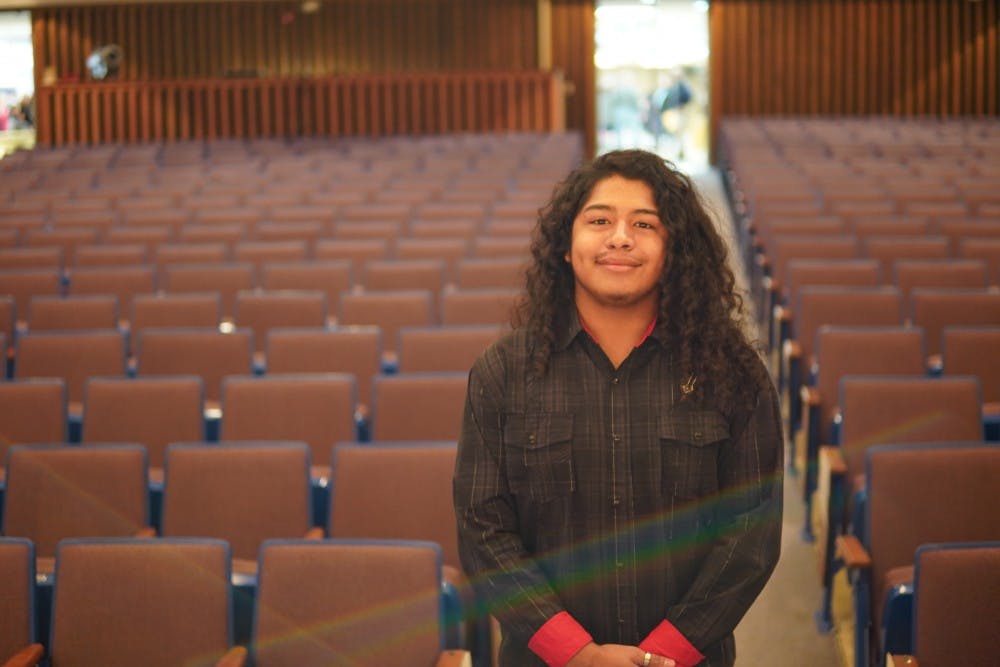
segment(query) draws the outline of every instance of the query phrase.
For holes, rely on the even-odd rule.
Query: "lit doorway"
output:
[[[595,55],[597,98],[597,153],[618,148],[642,148],[655,151],[689,171],[708,165],[708,53],[708,0],[597,0],[596,14]]]
[[[0,11],[0,157],[17,149],[33,147],[35,139],[34,120],[34,82],[30,11]]]

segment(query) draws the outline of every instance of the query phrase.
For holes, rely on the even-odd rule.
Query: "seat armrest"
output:
[[[9,658],[3,663],[2,667],[33,667],[39,663],[44,653],[44,649],[42,644],[31,644],[21,649]]]
[[[872,564],[871,557],[856,535],[839,535],[836,539],[836,548],[838,556],[842,559],[847,567],[853,569],[869,569]]]
[[[919,667],[917,659],[911,655],[887,654],[886,659],[886,667]]]
[[[462,650],[448,650],[441,653],[434,667],[471,667],[471,656],[470,652]]]
[[[226,653],[216,664],[216,667],[242,667],[246,664],[248,652],[246,648],[242,646],[232,646]]]
[[[324,538],[324,532],[323,528],[318,526],[314,526],[309,529],[305,534],[304,538],[308,540],[318,540]]]

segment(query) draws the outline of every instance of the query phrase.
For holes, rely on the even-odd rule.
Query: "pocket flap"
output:
[[[543,447],[556,443],[567,441],[572,438],[573,417],[572,413],[536,413],[532,414],[517,414],[507,415],[504,431],[504,441],[507,446],[531,449]]]
[[[705,445],[729,438],[729,425],[719,412],[710,410],[692,411],[674,411],[660,418],[660,439],[683,441],[695,445]]]

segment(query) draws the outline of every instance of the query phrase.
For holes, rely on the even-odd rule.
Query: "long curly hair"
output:
[[[745,307],[727,260],[727,250],[689,179],[655,154],[640,150],[622,150],[607,153],[571,172],[555,189],[550,201],[540,211],[531,242],[532,263],[527,269],[526,288],[515,309],[512,321],[514,328],[526,328],[534,335],[533,371],[544,376],[556,341],[566,332],[574,304],[574,271],[564,258],[570,247],[573,221],[598,182],[615,175],[649,184],[662,222],[667,230],[667,260],[659,280],[660,296],[657,325],[671,347],[682,378],[694,378],[692,399],[711,402],[724,412],[731,412],[739,401],[755,394],[768,378],[745,332]]]

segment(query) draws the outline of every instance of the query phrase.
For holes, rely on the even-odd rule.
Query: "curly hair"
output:
[[[662,222],[667,230],[667,258],[659,283],[660,292],[657,325],[673,350],[682,378],[695,378],[693,399],[703,401],[709,398],[724,412],[731,412],[741,399],[752,398],[767,379],[756,352],[744,333],[745,312],[743,299],[735,287],[735,276],[728,266],[726,246],[716,230],[689,178],[677,171],[656,154],[640,150],[611,151],[574,170],[555,189],[549,202],[540,211],[531,242],[532,262],[527,271],[526,288],[514,312],[513,327],[527,329],[534,336],[533,371],[544,376],[555,343],[567,329],[574,304],[574,272],[564,258],[570,247],[573,221],[597,183],[615,175],[649,184]]]

